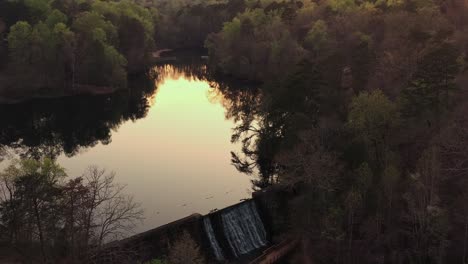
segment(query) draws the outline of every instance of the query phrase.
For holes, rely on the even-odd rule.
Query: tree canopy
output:
[[[5,16],[8,28],[8,35],[9,65],[7,71],[11,72],[11,77],[3,84],[10,94],[22,94],[22,90],[75,89],[81,85],[92,86],[104,86],[116,88],[127,87],[127,73],[143,72],[149,64],[151,58],[150,54],[155,46],[154,36],[155,32],[156,11],[142,6],[130,0],[120,1],[92,1],[72,0],[68,1],[38,0],[11,0],[4,4],[4,10],[0,11],[0,17]],[[24,79],[30,80],[25,83]]]

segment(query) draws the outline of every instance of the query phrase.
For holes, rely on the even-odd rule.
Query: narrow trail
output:
[[[153,58],[160,58],[162,53],[172,51],[172,49],[162,49],[158,50],[152,53]]]

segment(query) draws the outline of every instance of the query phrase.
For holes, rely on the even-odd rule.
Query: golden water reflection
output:
[[[105,145],[100,144],[74,157],[61,156],[58,161],[68,170],[69,175],[80,175],[88,165],[94,164],[116,172],[116,181],[127,184],[127,191],[135,196],[136,200],[140,202],[145,210],[146,218],[144,225],[140,226],[137,231],[144,231],[194,213],[206,213],[215,208],[219,209],[235,203],[250,195],[251,184],[247,176],[239,173],[230,163],[230,151],[239,149],[239,147],[230,143],[230,139],[234,122],[225,118],[226,111],[223,105],[223,98],[215,85],[171,66],[158,67],[157,88],[155,94],[149,98],[151,105],[146,117],[133,122],[127,122],[113,132],[111,144]],[[199,71],[207,70],[200,67]]]

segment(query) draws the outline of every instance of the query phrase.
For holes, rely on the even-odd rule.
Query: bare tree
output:
[[[275,157],[277,162],[286,168],[279,173],[278,179],[281,184],[288,186],[293,186],[299,183],[304,183],[315,186],[315,188],[329,192],[334,190],[334,186],[342,166],[337,158],[335,153],[328,151],[325,145],[320,140],[320,136],[318,132],[314,130],[310,130],[299,133],[300,143],[295,145],[291,150],[282,152]]]
[[[0,203],[3,207],[7,207],[11,208],[11,219],[9,222],[0,224],[0,229],[4,229],[7,231],[1,234],[7,235],[9,242],[13,242],[17,237],[17,233],[18,229],[16,221],[16,208],[12,204],[13,197],[15,193],[15,186],[13,180],[13,176],[11,175],[6,170],[2,173],[0,173]],[[9,167],[10,171],[13,167]],[[4,239],[1,235],[0,239]],[[2,213],[5,214],[5,212]]]
[[[464,103],[456,111],[453,119],[442,133],[440,137],[440,168],[442,179],[441,195],[447,200],[446,206],[449,210],[451,225],[451,235],[456,242],[450,246],[454,248],[454,252],[459,252],[459,257],[462,263],[467,263],[468,233],[468,194],[467,190],[468,182],[467,176],[468,168],[468,119],[466,115],[468,108],[468,104]]]
[[[206,263],[200,251],[200,248],[187,231],[184,231],[177,241],[172,245],[170,245],[170,251],[168,257],[168,262],[172,264],[201,264]]]
[[[136,203],[131,195],[124,195],[125,185],[114,183],[115,173],[106,173],[106,171],[95,166],[90,166],[84,176],[89,196],[87,204],[86,212],[84,216],[84,224],[86,237],[89,242],[93,240],[99,247],[110,238],[118,239],[132,231],[136,224],[143,220],[143,211],[138,203]]]

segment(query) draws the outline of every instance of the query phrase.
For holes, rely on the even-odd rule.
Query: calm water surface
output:
[[[170,66],[157,67],[158,77],[155,82],[156,88],[143,97],[132,101],[124,97],[107,97],[90,100],[85,98],[76,103],[77,99],[64,99],[70,101],[56,100],[52,102],[27,103],[8,110],[16,113],[17,117],[1,116],[2,122],[12,127],[12,132],[5,127],[2,140],[8,142],[21,142],[29,146],[36,146],[33,151],[41,153],[50,151],[58,153],[58,161],[67,171],[69,176],[80,176],[88,166],[95,165],[116,173],[116,181],[127,185],[126,192],[133,195],[136,201],[140,202],[145,211],[145,222],[137,228],[137,232],[144,231],[195,213],[207,213],[213,209],[226,207],[252,195],[249,177],[238,172],[230,163],[230,151],[239,150],[239,146],[230,142],[234,122],[225,118],[226,110],[223,106],[223,99],[217,88],[210,87],[210,83]],[[36,117],[30,121],[21,121],[23,112],[27,120],[31,114]]]

